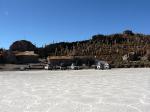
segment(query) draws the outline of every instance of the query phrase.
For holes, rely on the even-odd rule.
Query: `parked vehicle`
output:
[[[104,64],[104,69],[111,69],[109,64],[107,63]]]
[[[105,61],[96,60],[93,62],[92,62],[88,60],[88,63],[84,61],[85,62],[82,62],[78,60],[68,60],[70,61],[66,60],[58,60],[56,61],[57,60],[49,62],[49,64],[48,64],[43,68],[46,70],[64,70],[69,69],[74,70],[85,69],[89,69],[94,68],[100,70],[106,69],[110,69],[110,65]]]
[[[81,67],[76,65],[73,63],[72,63],[70,67],[72,70],[77,70],[81,69]]]
[[[22,66],[19,68],[20,70],[21,71],[27,70],[27,67]]]
[[[99,70],[110,69],[111,68],[109,64],[105,61],[97,61],[96,66],[95,68]]]
[[[22,71],[29,70],[29,65],[19,65],[19,70]]]
[[[66,67],[65,63],[61,63],[59,67],[60,67],[60,70],[66,70],[67,69],[67,65]]]
[[[31,64],[27,65],[29,66],[29,69],[44,69],[44,66],[46,65],[39,63],[35,64]]]
[[[46,70],[52,70],[53,68],[54,67],[49,64],[48,64],[43,68]]]

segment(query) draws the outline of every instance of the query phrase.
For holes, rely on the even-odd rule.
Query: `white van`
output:
[[[96,65],[96,69],[101,70],[106,69],[110,69],[110,65],[105,61],[97,61]]]

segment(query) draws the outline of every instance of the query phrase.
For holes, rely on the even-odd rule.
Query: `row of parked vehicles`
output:
[[[40,63],[34,64],[29,64],[24,66],[20,66],[20,70],[29,70],[36,69],[40,70],[38,69],[53,70],[73,70],[88,69],[95,69],[100,70],[111,69],[111,66],[105,61],[97,61],[93,63],[87,63],[85,64],[81,62],[80,63],[76,62],[77,63],[73,62],[61,61],[61,62],[44,64]]]
[[[99,61],[94,65],[88,66],[84,65],[86,64],[78,65],[74,63],[73,63],[70,65],[68,65],[64,63],[60,63],[60,65],[54,65],[50,63],[45,66],[44,69],[47,70],[56,70],[60,69],[61,70],[65,70],[69,69],[73,70],[88,69],[93,68],[98,70],[111,69],[111,67],[107,62],[103,61]]]

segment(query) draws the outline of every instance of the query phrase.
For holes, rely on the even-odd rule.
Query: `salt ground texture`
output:
[[[0,112],[150,112],[150,68],[134,68],[130,69],[117,69],[98,71],[100,70],[92,70],[70,71],[29,71],[7,72],[0,72]]]

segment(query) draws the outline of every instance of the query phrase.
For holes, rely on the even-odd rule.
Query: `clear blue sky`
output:
[[[130,29],[136,32],[144,33],[149,34],[150,32],[150,0],[0,0],[0,47],[8,48],[13,41],[18,40],[25,39],[31,41],[38,46],[41,46],[52,42],[69,41],[88,39],[95,34],[109,34],[118,32],[121,32],[126,29]]]

